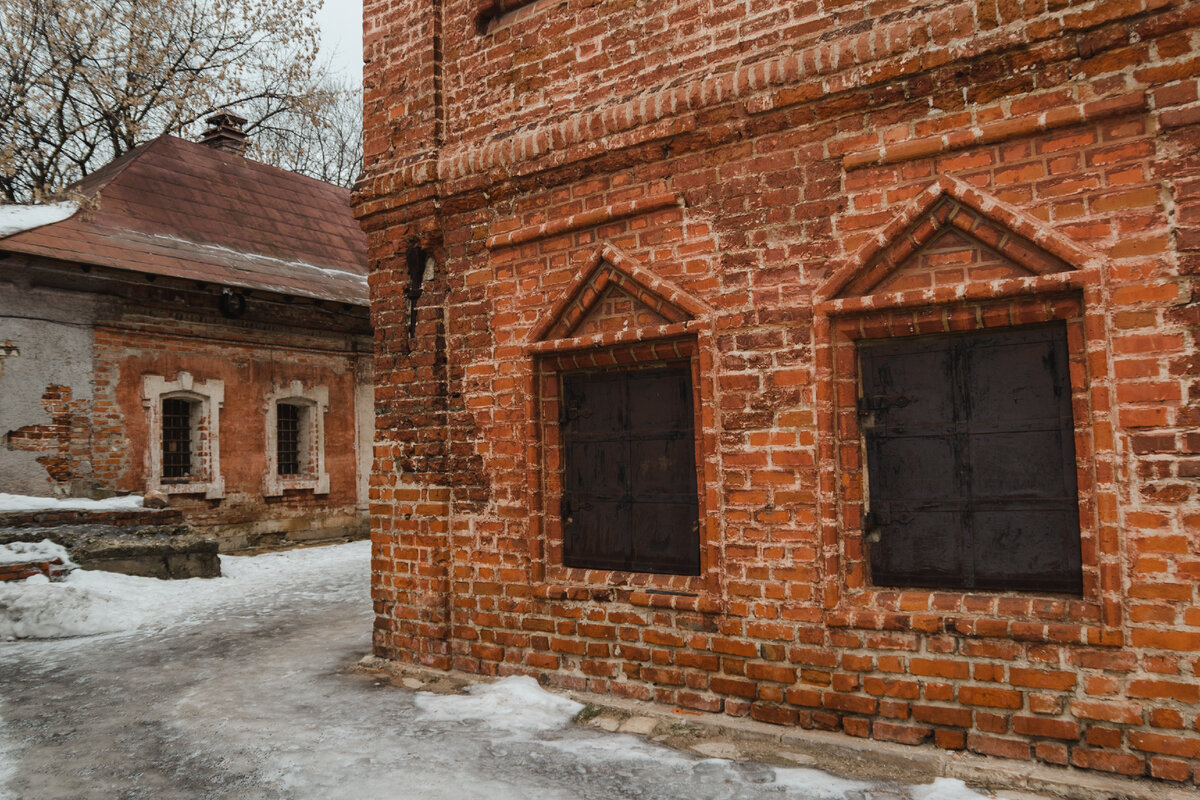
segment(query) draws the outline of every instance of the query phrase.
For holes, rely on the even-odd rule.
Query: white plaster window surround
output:
[[[264,477],[263,492],[265,496],[280,496],[287,490],[310,490],[315,494],[329,494],[330,483],[325,464],[325,441],[324,418],[329,406],[327,386],[304,387],[301,381],[297,380],[284,387],[278,386],[266,396],[266,457],[267,469]],[[298,433],[295,450],[298,471],[290,474],[280,473],[279,424],[279,408],[282,404],[298,409]]]
[[[220,467],[219,429],[220,413],[224,398],[224,382],[219,380],[196,381],[189,372],[180,372],[174,381],[158,375],[143,375],[143,404],[147,414],[148,444],[146,456],[147,476],[147,489],[168,494],[202,494],[208,499],[224,498],[225,486]],[[191,405],[190,426],[190,465],[186,475],[172,478],[163,478],[163,400],[185,400]]]

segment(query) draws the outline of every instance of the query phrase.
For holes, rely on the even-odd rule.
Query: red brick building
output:
[[[484,674],[536,673],[551,684],[792,725],[1194,784],[1200,781],[1200,384],[1197,380],[1195,274],[1200,267],[1200,3],[1169,0],[1001,2],[997,0],[785,2],[682,0],[411,0],[366,3],[366,173],[354,200],[369,241],[379,424],[371,491],[377,655]]]
[[[214,534],[227,549],[366,535],[367,476],[373,425],[371,347],[365,275],[365,239],[350,213],[348,190],[243,158],[239,153],[163,136],[124,155],[74,186],[84,206],[67,219],[0,238],[0,471],[0,491],[43,496],[160,491],[196,532]],[[241,134],[220,117],[208,138],[237,147]]]

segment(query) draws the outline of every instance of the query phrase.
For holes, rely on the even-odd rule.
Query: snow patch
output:
[[[0,238],[24,231],[65,220],[74,214],[80,207],[71,201],[44,205],[0,205]]]
[[[782,787],[803,790],[803,796],[815,800],[835,800],[845,797],[851,792],[863,792],[876,786],[874,784],[846,779],[817,769],[801,768],[785,768],[775,767],[775,782]]]
[[[308,262],[275,257],[263,254],[237,250],[221,245],[203,242],[198,242],[166,234],[146,233],[147,238],[167,240],[176,245],[185,245],[190,248],[206,250],[226,256],[233,256],[278,265],[290,271],[296,268],[312,270],[332,278],[347,280],[367,289],[367,276],[363,274],[339,269],[319,266]]]
[[[931,784],[914,786],[910,787],[909,792],[913,800],[988,800],[989,796],[980,794],[967,787],[963,781],[956,779],[938,778]]]
[[[61,582],[53,583],[41,575],[24,580],[0,584],[0,640],[31,638],[54,638],[110,632],[136,628],[146,619],[147,611],[138,607],[136,590],[128,595],[122,592],[122,581],[113,579],[147,580],[112,574],[79,570]]]
[[[50,561],[60,558],[64,565],[73,565],[68,552],[65,548],[46,538],[39,542],[16,542],[0,545],[0,565]]]
[[[546,691],[540,687],[535,679],[525,676],[510,676],[489,684],[476,684],[468,688],[469,695],[440,695],[423,692],[416,694],[415,701],[417,708],[433,719],[457,721],[478,720],[489,728],[520,734],[539,733],[564,727],[584,708],[583,704]]]
[[[0,493],[0,513],[60,510],[112,511],[143,509],[143,496],[133,495],[96,500],[84,498],[73,498],[61,499],[46,497],[37,497]]]
[[[57,638],[127,631],[145,627],[167,628],[194,618],[212,617],[214,608],[233,602],[251,606],[251,597],[269,595],[290,582],[311,578],[348,563],[361,563],[364,570],[369,569],[370,542],[361,542],[245,557],[222,556],[223,577],[167,581],[92,570],[76,570],[60,582],[49,582],[43,575],[0,584],[0,640]]]

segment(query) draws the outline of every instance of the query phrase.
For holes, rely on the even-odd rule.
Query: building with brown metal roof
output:
[[[229,125],[216,125],[204,145],[164,135],[125,154],[71,188],[78,210],[67,218],[0,236],[0,470],[0,492],[54,496],[159,491],[184,512],[193,526],[218,535],[225,549],[358,534],[365,529],[367,475],[373,429],[371,335],[367,300],[365,238],[350,213],[348,190],[244,158]]]

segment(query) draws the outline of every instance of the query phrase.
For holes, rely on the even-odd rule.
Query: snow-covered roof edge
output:
[[[65,201],[57,203],[40,205],[0,205],[0,238],[68,219],[80,209],[79,203]]]

